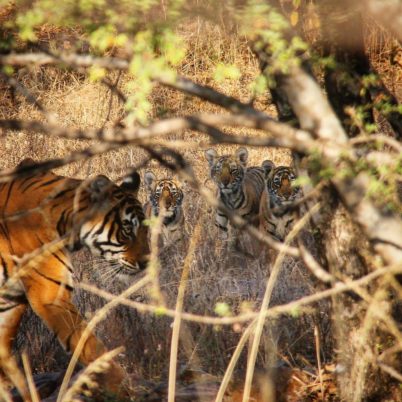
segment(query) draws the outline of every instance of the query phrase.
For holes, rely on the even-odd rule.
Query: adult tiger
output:
[[[24,378],[19,374],[11,354],[12,343],[17,331],[21,317],[28,303],[35,312],[57,336],[62,345],[69,351],[74,351],[85,328],[86,324],[72,303],[72,269],[69,252],[85,245],[94,254],[116,263],[118,272],[123,275],[133,275],[145,268],[149,252],[147,227],[143,225],[144,215],[137,194],[141,179],[136,171],[127,177],[119,187],[104,176],[98,176],[92,180],[85,181],[59,176],[49,172],[38,174],[28,174],[32,160],[25,160],[17,168],[20,172],[25,171],[25,176],[0,185],[0,365],[4,373],[11,378],[25,399],[30,400]],[[90,334],[79,356],[81,362],[87,365],[105,352],[105,346],[94,335]],[[123,370],[114,362],[105,377],[105,388],[117,392],[123,377]]]
[[[148,196],[148,200],[144,206],[145,213],[148,218],[155,216],[159,216],[161,208],[165,208],[162,229],[163,241],[165,245],[169,243],[171,244],[181,239],[183,235],[184,223],[183,201],[184,197],[181,187],[174,180],[168,179],[161,179],[157,180],[155,174],[150,171],[145,172],[144,180]]]
[[[267,160],[263,162],[262,166],[266,172],[266,184],[261,198],[259,214],[260,225],[260,229],[264,232],[269,234],[277,240],[283,241],[291,229],[295,218],[295,211],[288,208],[301,196],[301,191],[300,187],[294,185],[296,178],[296,174],[292,167],[286,166],[280,166],[276,167],[272,161]]]
[[[235,155],[228,155],[218,156],[216,150],[212,149],[208,149],[205,153],[205,155],[210,167],[210,175],[217,186],[217,195],[219,200],[229,209],[240,215],[251,224],[258,226],[258,218],[260,198],[264,188],[264,169],[261,167],[247,167],[248,155],[248,150],[242,147],[236,151]],[[218,209],[216,213],[215,225],[228,234],[227,236],[232,244],[237,240],[235,233],[229,233],[229,228],[231,228],[230,232],[234,232],[232,227],[228,225],[229,221],[225,213]]]

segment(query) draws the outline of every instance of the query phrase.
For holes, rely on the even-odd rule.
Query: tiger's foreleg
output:
[[[225,214],[218,210],[216,213],[215,222],[215,226],[217,226],[219,230],[219,235],[220,239],[224,240],[228,240],[229,239],[229,235],[230,227],[228,218]]]
[[[12,345],[15,337],[23,314],[26,308],[25,304],[14,304],[4,301],[1,305],[3,311],[0,312],[0,374],[5,379],[9,379],[26,402],[31,400],[26,381],[24,375],[22,374],[12,353]]]
[[[32,270],[29,276],[22,279],[25,286],[27,299],[34,311],[57,336],[59,340],[65,349],[70,352],[74,352],[84,332],[87,325],[72,302],[72,282],[71,275],[66,265],[62,264],[58,259],[54,258],[42,265]],[[91,332],[86,340],[78,359],[86,366],[104,353],[106,349],[102,342]],[[107,390],[117,393],[124,377],[124,373],[122,368],[113,362],[108,372],[103,376],[105,381],[104,386]]]
[[[232,225],[229,225],[228,245],[228,248],[233,251],[241,251],[240,248],[240,239],[241,229],[238,228]]]

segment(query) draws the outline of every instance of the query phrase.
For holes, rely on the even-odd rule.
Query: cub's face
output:
[[[184,196],[179,184],[174,181],[175,180],[167,179],[157,180],[155,176],[152,172],[145,172],[145,181],[148,193],[148,198],[151,203],[153,212],[157,217],[162,206],[165,208],[165,215],[168,217],[172,216],[182,205]]]
[[[300,187],[293,185],[296,179],[296,175],[294,171],[291,167],[283,166],[279,166],[272,170],[269,178],[268,185],[268,190],[270,195],[275,197],[278,201],[282,203],[291,202],[295,200],[299,196],[300,192]]]
[[[228,194],[238,189],[241,185],[243,181],[245,173],[248,156],[248,151],[244,148],[240,148],[235,155],[225,155],[219,157],[214,149],[210,149],[205,152],[206,158],[210,167],[210,174],[217,186],[220,192],[224,194]]]
[[[153,172],[147,171],[144,178],[146,186],[149,201],[151,205],[153,216],[159,216],[161,208],[165,208],[165,220],[174,217],[182,206],[184,197],[183,192],[178,183],[170,179],[165,179],[157,180]]]

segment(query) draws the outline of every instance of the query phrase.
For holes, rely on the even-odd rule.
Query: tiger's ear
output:
[[[146,171],[144,177],[144,179],[147,191],[150,192],[154,191],[156,184],[156,178],[155,174],[151,171]]]
[[[104,200],[110,188],[111,189],[113,185],[113,184],[106,176],[102,175],[98,175],[91,181],[89,185],[91,200],[94,202],[99,202]]]
[[[122,184],[119,186],[123,189],[134,194],[134,196],[137,196],[138,191],[140,187],[141,181],[141,179],[139,173],[133,170],[131,174],[124,177],[123,180]]]
[[[217,157],[217,153],[215,149],[211,148],[205,151],[205,156],[208,162],[211,167],[213,166]]]
[[[270,160],[264,160],[262,163],[262,167],[264,171],[264,173],[265,179],[268,179],[270,172],[275,168],[275,164]]]
[[[236,151],[236,156],[238,160],[242,166],[246,167],[248,159],[248,152],[246,148],[242,147]]]

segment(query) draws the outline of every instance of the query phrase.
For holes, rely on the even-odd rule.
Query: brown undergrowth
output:
[[[168,246],[160,252],[160,287],[167,306],[174,309],[184,258],[196,222],[201,222],[202,228],[190,272],[182,310],[198,314],[214,315],[216,303],[224,303],[229,307],[228,314],[258,310],[271,268],[258,256],[253,255],[253,241],[243,234],[239,250],[229,251],[213,224],[214,212],[187,183],[182,183],[185,195],[186,228],[182,242]],[[256,365],[261,370],[282,368],[296,370],[304,387],[293,400],[319,398],[317,362],[317,341],[322,362],[330,370],[334,354],[329,301],[321,301],[303,310],[267,320]],[[17,75],[20,82],[35,94],[54,119],[64,125],[82,128],[108,126],[121,119],[125,113],[116,96],[100,83],[91,83],[84,75],[61,71],[51,67],[43,68],[32,67],[18,70]],[[180,72],[198,82],[210,85],[245,102],[252,98],[249,85],[258,72],[258,65],[241,37],[226,35],[218,28],[195,21],[183,27],[183,34],[189,41],[188,56],[180,68]],[[126,347],[119,359],[127,370],[139,377],[159,381],[167,377],[173,320],[163,315],[142,314],[124,305],[110,312],[107,319],[97,326],[97,332],[109,348]],[[221,327],[188,322],[182,332],[178,360],[179,366],[208,372],[220,379],[245,328],[241,323]],[[62,156],[91,145],[89,141],[66,140],[25,133],[14,133],[0,136],[0,168],[11,168],[26,157],[42,160]],[[57,371],[66,367],[69,360],[53,336],[32,313],[27,312],[14,349],[27,351],[34,373]],[[115,295],[127,286],[111,276],[106,266],[82,251],[74,255],[77,287],[74,300],[88,320],[106,302],[102,298],[79,288],[80,283],[91,283]],[[81,178],[104,173],[116,181],[132,166],[141,164],[148,157],[144,151],[132,146],[56,170],[61,174]],[[301,262],[291,257],[286,257],[274,289],[270,305],[280,305],[314,293],[320,287]],[[153,118],[189,114],[200,111],[217,112],[218,108],[156,84],[152,94]],[[169,140],[177,140],[177,146],[192,165],[199,182],[211,188],[204,151],[210,145],[206,136],[197,132],[184,132],[169,136]],[[20,118],[45,120],[45,116],[23,98],[2,84],[0,117],[5,118]],[[250,165],[258,165],[265,159],[271,159],[277,164],[291,164],[291,155],[287,150],[249,148]],[[216,59],[234,63],[241,69],[241,78],[237,81],[213,82],[211,72]],[[401,81],[392,64],[373,51],[370,56],[377,68],[389,69],[387,86],[397,92]],[[275,116],[275,112],[268,97],[260,96],[255,101],[255,106]],[[151,160],[145,168],[153,170],[158,177],[171,176],[170,172]],[[145,288],[131,298],[140,302],[154,303],[149,289]],[[237,365],[235,376],[240,382],[246,366],[247,349]],[[305,233],[304,239],[311,252],[316,253],[313,234]],[[127,77],[109,77],[124,93]],[[329,377],[325,398],[334,398],[333,379]],[[229,133],[247,135],[264,135],[258,132],[233,129]],[[218,153],[232,153],[237,147],[218,145]],[[381,31],[369,29],[368,38],[374,42]],[[235,401],[239,389],[233,384],[230,400]],[[391,43],[381,47],[381,55],[390,51]],[[145,203],[145,193],[142,189],[140,197]]]

